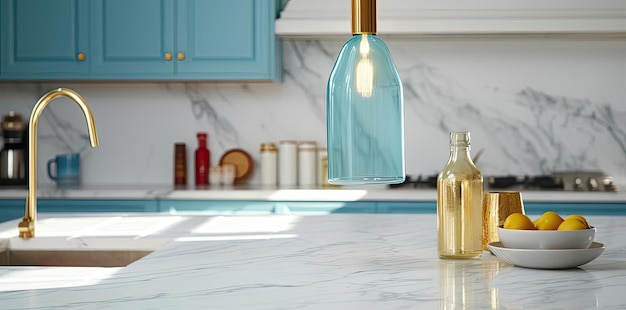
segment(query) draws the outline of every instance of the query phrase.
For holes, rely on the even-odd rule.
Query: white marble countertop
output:
[[[624,309],[626,305],[626,257],[626,230],[620,217],[586,217],[598,229],[596,241],[606,244],[605,252],[595,260],[576,269],[562,270],[536,270],[510,266],[487,252],[478,260],[442,260],[436,257],[436,230],[435,215],[355,215],[298,216],[293,215],[190,217],[156,215],[84,217],[47,217],[43,213],[37,227],[40,238],[56,238],[77,247],[88,246],[92,241],[107,237],[129,238],[136,242],[153,239],[168,239],[157,251],[124,268],[86,268],[79,281],[73,268],[0,267],[0,309],[173,309],[492,309]],[[0,224],[0,238],[15,237],[17,221]]]
[[[345,187],[341,188],[295,188],[289,189],[267,188],[251,186],[206,188],[195,188],[177,189],[170,186],[123,186],[86,186],[78,188],[66,189],[51,187],[39,187],[38,192],[38,198],[96,199],[169,199],[192,200],[245,200],[290,201],[436,201],[436,189],[390,189],[385,186]],[[524,201],[529,202],[609,202],[626,203],[626,192],[582,192],[560,191],[540,191],[522,190]],[[10,199],[25,198],[27,194],[27,189],[0,189],[0,198]]]

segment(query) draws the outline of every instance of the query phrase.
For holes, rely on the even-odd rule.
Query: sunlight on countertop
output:
[[[110,267],[106,268],[102,267],[2,267],[4,272],[0,272],[0,291],[10,291],[40,289],[86,286],[95,285],[119,272],[124,267]]]
[[[30,239],[17,238],[17,219],[0,224],[0,248],[51,250],[106,250],[133,250],[142,249],[154,251],[172,242],[187,242],[233,240],[251,240],[297,238],[297,234],[284,233],[293,229],[300,220],[301,216],[263,216],[263,220],[254,216],[237,216],[191,217],[167,215],[114,215],[105,215],[101,216],[69,214],[65,215],[45,214],[38,220],[36,228],[37,237]],[[125,267],[48,267],[26,266],[1,266],[0,271],[0,291],[5,291],[87,286],[95,285],[117,273]]]

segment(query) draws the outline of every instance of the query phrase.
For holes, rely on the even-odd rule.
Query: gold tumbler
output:
[[[483,205],[483,250],[489,250],[487,245],[492,242],[499,241],[497,230],[497,227],[503,225],[505,220],[510,214],[517,213],[525,214],[521,193],[519,192],[509,191],[511,192],[488,192],[484,194]]]

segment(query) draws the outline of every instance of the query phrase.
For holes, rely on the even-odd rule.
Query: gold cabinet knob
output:
[[[85,53],[78,53],[77,58],[79,61],[83,61],[87,58],[86,57]]]
[[[180,51],[177,55],[177,59],[180,61],[184,60],[185,59],[185,55],[184,53],[180,53]]]
[[[170,53],[165,53],[165,60],[169,61],[172,60],[172,54]]]

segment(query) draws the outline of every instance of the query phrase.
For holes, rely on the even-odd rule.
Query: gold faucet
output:
[[[93,115],[90,108],[82,97],[73,90],[65,88],[59,88],[49,92],[41,97],[34,107],[29,120],[29,158],[28,165],[29,171],[28,188],[28,195],[26,199],[25,215],[22,221],[18,224],[19,236],[21,238],[27,239],[35,236],[35,227],[37,211],[37,126],[39,118],[48,103],[58,97],[68,97],[77,103],[83,112],[86,119],[91,145],[93,147],[97,147],[99,143],[94,120]]]

